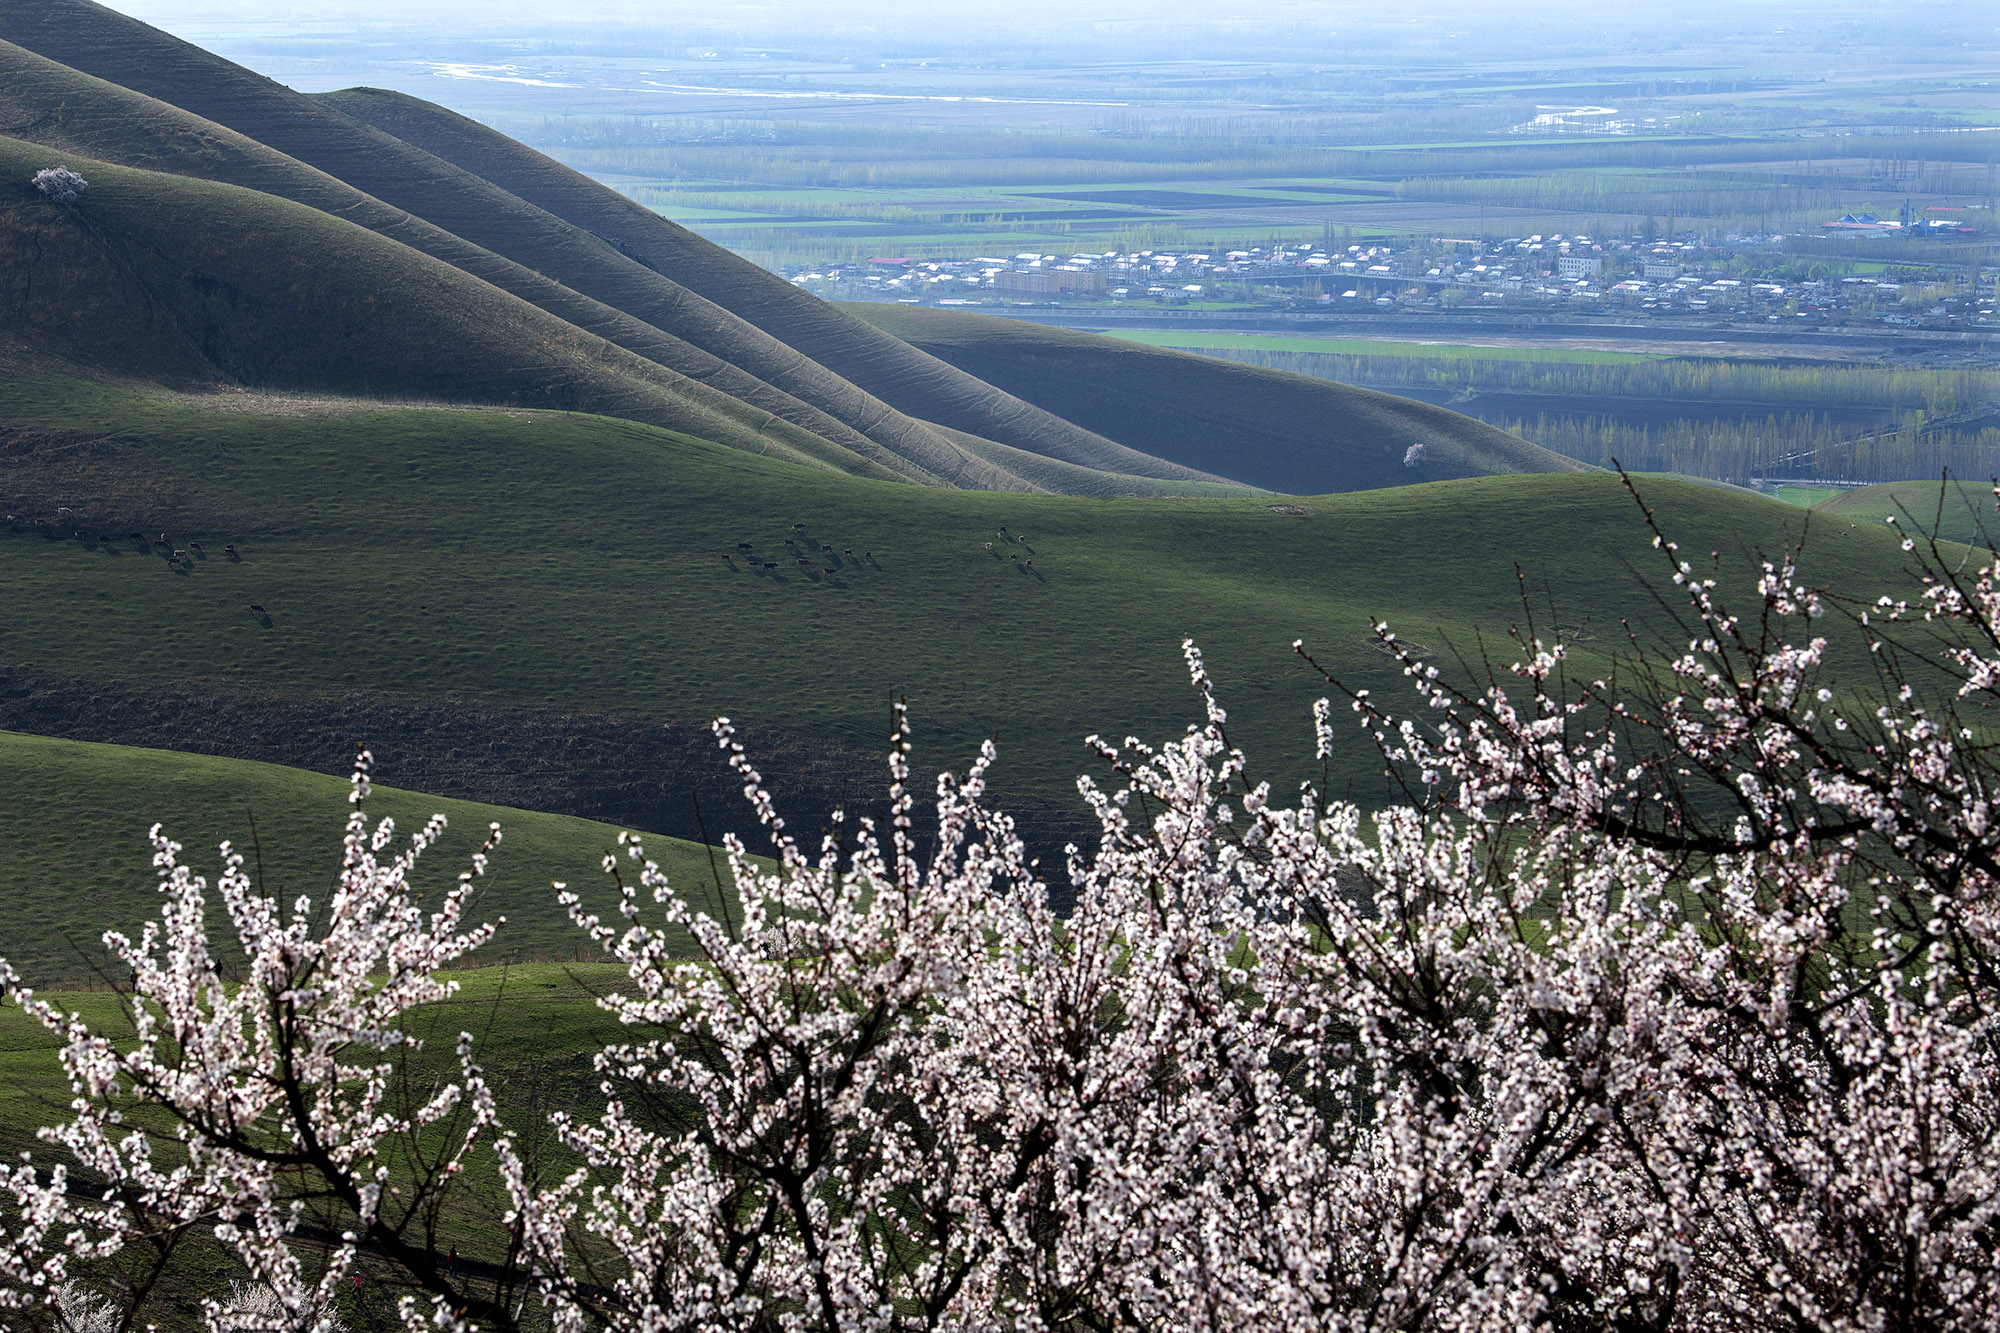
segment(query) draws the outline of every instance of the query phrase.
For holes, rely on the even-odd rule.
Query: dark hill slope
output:
[[[437,157],[447,160],[616,245],[620,251],[729,310],[911,416],[1085,468],[1155,477],[1194,476],[1181,467],[1036,406],[1019,393],[1004,392],[865,323],[515,140],[436,105],[408,96],[369,88],[322,95],[320,99]]]
[[[848,425],[696,347],[361,192],[327,174],[192,113],[56,63],[10,43],[0,42],[0,134],[122,165],[192,176],[256,189],[314,207],[408,245],[507,291],[578,327],[860,455],[880,454],[880,449]]]
[[[908,306],[856,303],[843,308],[932,354],[1064,417],[1164,458],[1266,489],[1306,494],[1368,489],[1423,480],[1523,472],[1582,472],[1584,466],[1483,423],[1432,405],[1315,378],[992,316]],[[1405,467],[1404,455],[1417,442],[1425,445],[1422,465]]]
[[[0,37],[58,62],[194,112],[314,166],[366,193],[672,334],[839,419],[906,463],[918,479],[939,478],[958,486],[1018,488],[1024,484],[966,453],[934,430],[887,405],[785,343],[629,255],[613,240],[560,219],[465,170],[214,55],[86,0],[40,0],[0,8]],[[1190,477],[1187,469],[1135,457],[1127,461],[1155,476]],[[901,354],[928,363],[912,349]],[[1100,441],[1113,454],[1129,452]],[[887,347],[894,341],[866,334]]]
[[[10,314],[1,335],[74,364],[186,386],[220,378],[241,385],[489,404],[589,410],[669,427],[740,449],[863,474],[897,475],[836,445],[610,344],[435,259],[320,211],[252,190],[62,155],[91,181],[84,198],[67,206],[43,199],[28,179],[56,159],[48,149],[0,137],[0,307]]]

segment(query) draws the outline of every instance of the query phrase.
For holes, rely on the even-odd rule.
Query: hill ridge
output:
[[[871,461],[913,474],[911,479],[946,478],[949,484],[1010,487],[1009,479],[767,334],[694,293],[634,261],[600,239],[439,158],[211,53],[87,0],[39,0],[33,5],[0,6],[0,39],[82,72],[192,112],[325,172],[373,197],[602,301],[606,287],[623,289],[623,299],[608,302],[839,418],[900,463],[879,455]]]
[[[380,130],[454,164],[598,237],[641,266],[722,306],[903,413],[1084,468],[1165,479],[1220,480],[1105,437],[1002,391],[889,336],[539,152],[437,104],[385,90],[351,89],[317,97]]]
[[[313,207],[409,245],[523,299],[576,326],[727,395],[774,414],[843,447],[865,454],[877,449],[849,425],[673,335],[576,292],[551,279],[359,191],[344,181],[194,113],[57,63],[0,40],[0,133],[126,166],[192,176],[258,190]]]
[[[436,400],[594,411],[658,425],[754,453],[774,453],[795,462],[883,477],[898,475],[831,442],[618,347],[411,247],[311,207],[239,186],[120,166],[0,137],[0,229],[15,243],[0,247],[0,292],[20,293],[5,335],[31,353],[185,386],[210,378],[265,387],[400,394]],[[38,168],[60,161],[82,168],[92,187],[77,204],[59,206],[42,199],[26,179]],[[300,281],[314,270],[339,275],[334,281]]]
[[[1266,489],[1302,494],[1353,491],[1420,481],[1505,473],[1595,471],[1590,467],[1447,409],[1332,381],[987,314],[913,306],[854,303],[848,312],[1019,396],[1113,436],[1144,437],[1149,452]],[[1255,415],[1236,410],[1246,400],[1260,405]]]

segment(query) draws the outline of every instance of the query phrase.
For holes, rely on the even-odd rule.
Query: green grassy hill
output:
[[[1072,777],[1090,766],[1083,735],[1173,736],[1194,716],[1177,649],[1184,634],[1206,647],[1241,741],[1265,773],[1289,783],[1311,771],[1307,708],[1320,687],[1288,651],[1303,636],[1344,676],[1394,698],[1403,682],[1368,640],[1377,615],[1438,652],[1477,653],[1519,619],[1517,563],[1546,623],[1569,625],[1582,662],[1621,640],[1619,617],[1672,635],[1650,595],[1655,557],[1616,478],[1594,473],[1478,479],[1281,502],[1266,498],[1103,501],[916,488],[806,470],[628,422],[566,414],[391,410],[245,400],[228,412],[119,385],[50,379],[32,370],[0,376],[0,419],[16,443],[0,457],[0,491],[14,526],[0,541],[13,613],[0,625],[0,725],[37,732],[205,749],[336,770],[356,735],[382,755],[386,782],[692,835],[694,792],[711,834],[742,815],[701,726],[718,711],[763,729],[754,742],[801,824],[876,795],[890,699],[911,697],[923,762],[957,767],[991,734],[1003,745],[996,793],[1049,843],[1080,831]],[[1795,508],[1727,492],[1660,481],[1648,493],[1693,550],[1721,549],[1748,586],[1747,557],[1783,547],[1806,516]],[[1902,564],[1891,533],[1818,519],[1807,571],[1865,592]],[[1333,764],[1333,787],[1373,795],[1376,764],[1357,732]],[[146,540],[164,530],[177,548],[199,540],[206,555],[172,565]]]
[[[1892,516],[1905,533],[1922,536],[1935,530],[1944,539],[1988,548],[2000,542],[2000,522],[1993,485],[1954,480],[1948,485],[1938,480],[1885,483],[1846,490],[1814,506],[1814,512],[1863,523],[1880,524]]]
[[[31,52],[206,118],[342,180],[361,191],[669,334],[849,425],[889,455],[874,460],[921,479],[1010,490],[1021,483],[967,455],[930,426],[903,414],[785,342],[633,256],[629,244],[572,224],[433,154],[412,147],[313,98],[309,98],[88,0],[48,0],[35,6],[0,9],[0,37]],[[1149,477],[1187,479],[1186,470],[1098,442]],[[885,351],[950,371],[857,325]],[[742,264],[704,241],[707,262]],[[1050,421],[1049,430],[1081,439],[1082,431]],[[979,391],[997,402],[1005,397],[986,387]]]
[[[817,299],[523,146],[429,103],[368,89],[308,98],[87,0],[47,0],[1,12],[0,114],[37,142],[118,162],[229,180],[327,208],[457,266],[616,344],[812,432],[832,445],[911,479],[993,489],[1035,489],[1057,476],[1091,494],[1149,492],[1160,487],[1119,485],[1122,476],[1169,482],[1214,480],[1207,472],[1131,443],[1151,436],[1151,422],[1122,422],[1116,438],[979,379]],[[1477,422],[1425,408],[1439,437],[1468,434],[1464,456],[1493,451]],[[1032,482],[1008,464],[1012,451],[1043,456],[1085,471],[1024,465],[1042,480]],[[265,159],[250,163],[216,131],[225,126],[264,147]],[[328,179],[302,180],[300,164],[346,185],[367,199],[329,202]],[[102,83],[120,86],[150,102],[144,109],[110,107]],[[1293,445],[1294,423],[1276,419],[1246,433]],[[1387,481],[1312,483],[1305,491],[1397,483],[1407,477],[1392,474]],[[1505,470],[1498,465],[1440,466],[1442,476]],[[169,107],[207,128],[170,123]],[[962,435],[1007,448],[963,448]],[[79,87],[79,72],[101,86]]]
[[[477,246],[264,145],[182,109],[60,65],[10,43],[0,42],[0,121],[36,144],[73,155],[246,187],[316,208],[422,252],[534,305],[576,327],[757,410],[759,421],[773,415],[841,448],[891,466],[902,462],[846,423],[762,381],[737,366],[630,315],[593,300],[536,271]]]
[[[88,981],[109,958],[98,938],[106,928],[132,933],[160,911],[148,829],[155,823],[183,847],[182,861],[213,883],[221,865],[217,845],[230,840],[268,891],[287,903],[302,893],[320,899],[338,868],[350,784],[341,778],[269,764],[0,732],[0,883],[6,886],[8,925],[0,952],[31,985]],[[561,912],[552,880],[596,892],[602,855],[616,850],[617,828],[591,821],[441,798],[376,786],[366,806],[372,818],[392,817],[403,841],[434,813],[447,815],[448,833],[420,864],[414,883],[419,892],[446,892],[497,821],[504,831],[473,911],[478,921],[508,918],[484,958],[492,960],[592,956],[596,952]],[[714,880],[706,848],[661,837],[648,839],[648,850],[689,893],[712,905]]]
[[[891,470],[693,380],[618,348],[446,264],[326,213],[255,191],[175,175],[126,169],[0,137],[0,232],[11,241],[0,253],[0,291],[19,293],[3,337],[83,365],[142,373],[182,387],[211,382],[384,397],[591,410],[684,430],[724,444],[809,464],[889,477]],[[48,202],[27,182],[36,170],[60,160],[84,173],[91,188],[72,205]]]
[[[842,308],[946,361],[1051,411],[1149,453],[1266,489],[1306,494],[1367,489],[1427,480],[1508,473],[1581,471],[1583,465],[1444,408],[1305,376],[992,316],[902,305],[851,303]],[[1406,452],[1421,442],[1425,459],[1416,467],[1404,466]]]
[[[1188,471],[1045,411],[1017,393],[1004,392],[908,345],[512,139],[426,101],[380,90],[359,89],[324,95],[319,100],[483,179],[591,234],[608,240],[648,270],[679,283],[908,415],[1078,467],[1157,478],[1187,478]]]

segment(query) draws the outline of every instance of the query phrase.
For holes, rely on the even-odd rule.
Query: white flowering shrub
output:
[[[213,1317],[213,1327],[226,1333],[291,1333],[295,1329],[303,1329],[305,1333],[347,1333],[346,1326],[331,1306],[324,1306],[301,1317],[298,1311],[290,1307],[273,1287],[259,1283],[238,1281],[231,1284],[227,1298],[221,1302]]]
[[[257,891],[239,853],[224,844],[223,871],[214,885],[239,957],[226,960],[210,944],[208,884],[180,861],[180,846],[153,830],[163,908],[136,940],[109,931],[104,942],[130,976],[127,1036],[107,1035],[22,988],[13,998],[64,1042],[59,1055],[74,1087],[73,1118],[40,1133],[65,1159],[44,1175],[29,1162],[5,1168],[13,1200],[0,1243],[0,1307],[29,1305],[74,1262],[101,1258],[123,1246],[170,1263],[176,1236],[198,1229],[233,1250],[256,1282],[256,1300],[278,1303],[293,1333],[315,1333],[363,1245],[412,1273],[437,1276],[430,1301],[405,1300],[407,1318],[416,1322],[440,1302],[476,1310],[478,1299],[456,1292],[426,1240],[440,1200],[493,1123],[493,1103],[461,1037],[459,1075],[413,1093],[391,1058],[413,1044],[402,1023],[412,1008],[446,999],[457,987],[437,973],[490,939],[493,926],[464,927],[462,911],[485,864],[484,850],[428,914],[414,900],[408,876],[444,828],[437,817],[392,855],[393,823],[365,821],[368,755],[357,762],[340,876],[323,906],[301,896],[287,907]],[[251,1327],[242,1302],[208,1301],[211,1324],[223,1333]],[[317,1231],[310,1267],[294,1236],[304,1225]],[[70,1180],[79,1174],[92,1183],[81,1199]]]
[[[46,198],[58,203],[71,203],[81,198],[89,183],[77,172],[65,165],[38,170],[32,179],[33,186]]]
[[[117,1333],[123,1321],[119,1309],[111,1300],[72,1281],[56,1284],[49,1294],[58,1333]]]
[[[615,911],[565,890],[571,917],[626,969],[630,984],[601,1002],[626,1031],[596,1056],[602,1104],[552,1117],[557,1152],[508,1119],[470,1062],[420,1104],[388,1099],[385,1066],[340,1052],[395,1050],[409,1009],[446,993],[435,972],[486,938],[459,923],[463,891],[426,919],[408,897],[409,856],[381,862],[388,832],[349,822],[350,870],[322,918],[257,899],[233,862],[217,886],[252,970],[242,987],[222,987],[201,938],[202,889],[162,840],[163,922],[113,949],[134,968],[140,1042],[115,1045],[29,996],[23,1002],[60,1032],[78,1093],[73,1120],[44,1134],[112,1194],[80,1197],[29,1164],[8,1168],[0,1299],[28,1305],[67,1269],[166,1226],[213,1227],[304,1333],[360,1248],[404,1284],[406,1325],[606,1329],[1811,1330],[2000,1329],[1999,734],[2000,572],[1963,576],[1947,551],[1912,547],[1924,584],[1909,602],[1845,603],[1801,586],[1789,561],[1766,567],[1751,617],[1730,614],[1705,576],[1655,533],[1692,629],[1684,650],[1628,658],[1618,679],[1570,679],[1568,649],[1532,636],[1513,674],[1461,689],[1381,630],[1419,689],[1419,715],[1396,720],[1365,690],[1346,695],[1410,796],[1383,812],[1253,783],[1196,651],[1187,654],[1204,717],[1170,745],[1099,745],[1115,782],[1080,784],[1103,832],[1066,865],[1074,906],[1063,918],[1006,816],[983,803],[990,746],[964,777],[939,779],[936,838],[916,839],[904,730],[891,746],[889,823],[841,818],[814,844],[791,834],[726,720],[716,734],[773,841],[769,864],[728,843],[735,895],[717,917],[699,910],[630,836],[608,861]],[[530,1286],[444,1264],[398,1216],[450,1208],[449,1178],[475,1151],[495,1165],[511,1203],[509,1264]],[[351,1219],[333,1249],[303,1243],[302,1208],[332,1197]],[[1866,689],[1840,691],[1827,675],[1836,638],[1878,670]],[[118,1104],[148,1103],[147,1129],[118,1120]],[[1323,700],[1314,724],[1327,754],[1335,712]]]

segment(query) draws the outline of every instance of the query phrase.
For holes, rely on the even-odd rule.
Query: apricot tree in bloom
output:
[[[238,852],[226,844],[214,893],[226,911],[235,956],[218,956],[206,921],[210,887],[181,861],[179,845],[153,829],[162,914],[134,940],[110,931],[104,942],[130,976],[123,1033],[102,1032],[21,988],[16,1001],[63,1041],[59,1056],[75,1091],[71,1120],[40,1132],[61,1158],[46,1174],[27,1162],[6,1169],[14,1202],[0,1254],[0,1308],[38,1305],[72,1266],[123,1249],[141,1257],[118,1328],[130,1326],[152,1286],[196,1233],[231,1247],[255,1282],[253,1301],[218,1292],[207,1306],[216,1330],[318,1330],[360,1247],[390,1261],[428,1298],[403,1302],[411,1326],[427,1323],[436,1309],[481,1311],[491,1301],[452,1282],[427,1235],[453,1178],[494,1127],[494,1103],[461,1037],[456,1073],[423,1090],[398,1077],[393,1055],[412,1046],[404,1017],[456,990],[439,972],[492,937],[493,926],[465,927],[462,909],[485,865],[485,850],[426,914],[409,890],[409,875],[444,827],[436,817],[393,854],[393,822],[370,825],[363,814],[369,757],[357,760],[339,875],[324,905],[301,897],[287,907],[257,891]],[[79,1175],[92,1183],[81,1196],[70,1183]]]
[[[1381,628],[1420,693],[1416,717],[1394,718],[1365,690],[1346,696],[1409,797],[1381,812],[1255,783],[1193,645],[1186,650],[1203,717],[1171,744],[1099,744],[1113,781],[1080,784],[1102,830],[1095,848],[1070,850],[1066,917],[1006,817],[984,803],[990,746],[964,777],[939,779],[935,839],[914,836],[905,728],[892,742],[888,823],[841,818],[814,844],[791,834],[726,720],[716,735],[773,841],[768,862],[727,845],[734,894],[709,915],[628,837],[610,859],[610,907],[566,891],[571,917],[626,969],[630,987],[601,1001],[627,1032],[595,1056],[603,1100],[556,1115],[554,1155],[487,1089],[469,1058],[423,1100],[389,1105],[383,1066],[328,1052],[398,1048],[411,1010],[445,992],[436,971],[486,938],[459,923],[463,890],[428,918],[409,900],[409,857],[378,863],[387,835],[351,821],[343,895],[320,919],[263,902],[230,870],[218,885],[251,968],[242,988],[221,987],[195,928],[203,891],[162,844],[168,910],[138,944],[113,939],[154,1037],[130,1052],[42,1005],[79,1085],[74,1120],[48,1136],[115,1197],[79,1200],[29,1164],[9,1168],[0,1280],[18,1304],[117,1244],[144,1246],[174,1228],[215,1228],[304,1330],[357,1252],[394,1267],[415,1293],[404,1319],[497,1328],[662,1329],[1993,1329],[2000,1326],[2000,904],[1996,900],[2000,573],[1964,577],[1942,547],[1911,548],[1923,583],[1909,602],[1842,603],[1803,586],[1790,560],[1765,567],[1751,616],[1729,613],[1708,577],[1656,532],[1668,576],[1685,590],[1686,647],[1627,653],[1616,676],[1570,678],[1572,649],[1525,632],[1521,664],[1461,688]],[[510,1201],[512,1252],[476,1279],[440,1267],[385,1191],[403,1187],[434,1218],[456,1205],[451,1171],[489,1143]],[[1875,672],[1865,689],[1836,687],[1832,661]],[[138,1100],[164,1117],[121,1128],[116,1107]],[[1333,705],[1314,711],[1322,753],[1333,744]]]

